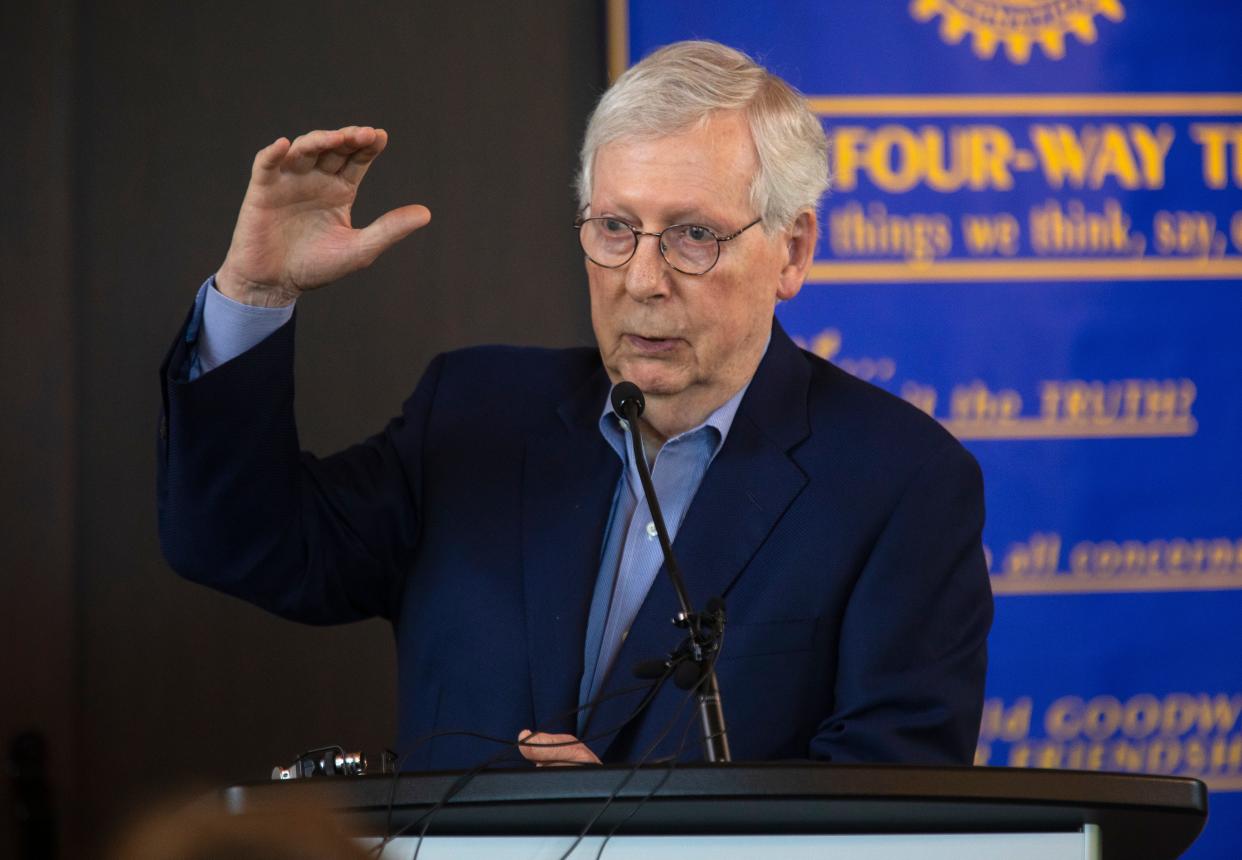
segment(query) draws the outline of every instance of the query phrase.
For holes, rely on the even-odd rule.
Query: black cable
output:
[[[705,683],[708,676],[705,672],[696,683],[690,687],[675,711],[673,716],[664,729],[648,747],[642,756],[627,770],[626,774],[587,822],[571,845],[561,856],[560,860],[566,860],[588,834],[593,826],[612,804],[654,751],[659,746],[681,719],[686,706],[697,692],[699,687]],[[694,723],[693,716],[686,721],[687,728],[683,732],[682,749],[690,727]]]
[[[403,772],[402,768],[414,751],[423,744],[438,738],[451,736],[470,737],[507,746],[513,745],[514,741],[508,738],[500,738],[482,733],[466,730],[446,730],[431,733],[417,738],[395,764],[390,792],[386,810],[385,836],[379,847],[377,857],[381,855],[383,848],[394,836],[389,836],[392,830],[392,819],[397,789]],[[612,692],[557,716],[561,719],[571,716],[585,709],[650,687],[663,679],[654,679],[646,683],[635,685]],[[553,746],[572,745],[572,741],[553,744],[535,744],[539,746]],[[608,734],[612,730],[604,732],[601,736]],[[598,736],[593,736],[588,739],[592,740]]]
[[[407,827],[403,831],[421,822],[422,826],[418,835],[412,860],[417,860],[423,843],[435,813],[450,801],[455,796],[463,790],[476,775],[510,754],[511,750],[505,749],[480,763],[457,777],[437,803]],[[393,838],[401,835],[399,831]]]
[[[608,843],[623,825],[632,819],[642,806],[659,792],[671,777],[680,756],[684,749],[690,734],[690,728],[695,724],[692,716],[686,723],[678,749],[670,755],[660,759],[652,760],[651,765],[659,765],[667,763],[668,767],[657,782],[638,802],[633,809],[615,824],[605,836],[597,850],[595,860],[601,860],[604,851]]]
[[[412,860],[416,860],[434,814],[446,805],[451,798],[462,791],[475,776],[511,752],[507,749],[465,772],[455,781],[435,805],[412,823],[398,832],[397,835],[423,821],[416,844],[415,850]],[[617,727],[583,739],[563,742],[530,744],[528,740],[509,741],[508,744],[519,748],[524,745],[551,747],[574,745],[599,738],[620,730],[645,709],[671,674],[666,672],[634,711]],[[581,706],[570,712],[571,714],[581,710]],[[560,715],[561,719],[569,715]]]
[[[689,738],[691,728],[694,724],[693,715],[686,723],[678,749],[668,757],[669,767],[659,780],[625,817],[618,821],[606,835],[597,852],[595,860],[601,860],[603,852],[609,841],[625,823],[632,819],[646,802],[653,798],[671,777]],[[723,628],[720,633],[719,646],[712,658],[709,672],[703,674],[691,692],[696,692],[699,685],[705,683],[710,674],[715,671],[715,665],[723,648],[724,640]],[[679,707],[679,712],[686,706],[684,701]]]
[[[647,761],[649,756],[668,734],[680,719],[686,705],[690,700],[692,694],[687,694],[678,707],[673,718],[665,729],[648,748],[646,752],[628,769],[623,777],[600,806],[587,821],[571,845],[561,856],[560,860],[566,860],[572,854],[594,826],[615,801],[621,792],[629,783]],[[688,719],[687,725],[693,724],[693,719]]]
[[[381,857],[388,844],[425,820],[426,824],[419,835],[419,842],[415,852],[416,857],[430,821],[429,817],[445,805],[451,797],[460,792],[475,775],[508,755],[513,749],[505,749],[463,774],[434,806],[414,821],[393,832],[392,823],[396,794],[402,772],[401,768],[415,750],[424,743],[439,737],[452,736],[472,737],[518,749],[524,745],[544,747],[572,746],[605,737],[622,729],[643,711],[672,674],[671,666],[661,677],[652,681],[615,691],[555,716],[543,722],[559,721],[607,701],[645,689],[649,691],[633,711],[618,725],[581,739],[563,742],[531,744],[528,740],[515,741],[508,738],[499,738],[474,731],[452,730],[432,733],[419,738],[404,754],[395,770],[386,811],[385,835],[376,849],[376,858]],[[534,731],[543,731],[539,726]]]
[[[436,805],[422,816],[393,833],[392,823],[397,789],[403,772],[401,768],[416,749],[424,743],[437,738],[450,736],[475,738],[507,747],[496,755],[485,760],[467,775],[480,771],[502,759],[510,753],[515,742],[508,738],[502,738],[467,730],[447,730],[428,734],[417,739],[402,757],[395,770],[386,807],[385,834],[376,849],[376,858],[380,857],[390,842],[402,835],[425,818],[439,809],[460,790],[454,783]],[[650,685],[637,685],[611,694],[600,701],[634,692]],[[550,747],[577,744],[579,740],[536,745]],[[519,741],[515,743],[519,746],[524,742]]]
[[[507,738],[501,738],[469,730],[447,730],[430,733],[417,738],[401,757],[395,762],[386,809],[384,835],[379,844],[373,849],[379,858],[391,840],[408,829],[409,825],[396,834],[392,834],[392,821],[397,790],[403,771],[403,767],[415,750],[423,744],[437,738],[450,736],[470,737],[507,746],[514,742]],[[600,701],[634,692],[649,685],[643,684],[624,689],[611,694]],[[579,710],[591,704],[574,709]]]

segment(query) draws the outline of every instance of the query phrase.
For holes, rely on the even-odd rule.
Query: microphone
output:
[[[669,672],[670,664],[668,660],[662,659],[655,660],[646,660],[638,662],[633,668],[632,673],[635,678],[642,680],[657,680],[663,677]]]
[[[644,660],[634,665],[632,671],[633,676],[640,680],[657,680],[666,676],[671,672],[674,683],[678,688],[687,691],[695,687],[703,679],[703,673],[699,664],[687,659],[688,655],[681,655],[675,660],[666,659]]]
[[[634,409],[634,420],[641,415],[645,408],[645,399],[640,389],[634,383],[623,380],[613,387],[611,394],[611,405],[616,412],[630,421],[629,411],[632,405]]]
[[[724,604],[718,597],[709,601],[710,635],[705,638],[699,617],[692,609],[688,593],[675,558],[653,484],[637,422],[645,407],[645,399],[638,386],[623,379],[613,387],[610,397],[612,407],[627,423],[634,456],[643,490],[659,540],[667,571],[682,610],[673,622],[689,629],[688,647],[680,648],[664,666],[675,664],[674,683],[682,689],[691,689],[702,682],[703,687],[697,694],[706,758],[710,763],[731,761],[718,683],[713,665],[724,620]],[[646,663],[635,668],[650,672],[654,667]],[[710,646],[711,655],[704,653],[704,644]]]

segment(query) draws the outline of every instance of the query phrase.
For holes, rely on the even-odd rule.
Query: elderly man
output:
[[[734,758],[968,763],[977,737],[992,601],[981,547],[982,489],[977,465],[955,440],[919,411],[797,349],[773,319],[775,304],[798,294],[816,248],[818,201],[827,184],[824,135],[791,87],[736,51],[693,41],[659,50],[620,77],[592,114],[582,152],[579,221],[597,350],[471,349],[436,357],[400,416],[363,444],[322,460],[298,452],[292,405],[293,303],[300,295],[366,265],[431,217],[421,205],[392,210],[364,229],[353,229],[348,215],[359,183],[388,140],[383,130],[353,127],[278,140],[258,153],[227,258],[206,285],[164,368],[165,418],[161,425],[160,524],[165,554],[180,573],[289,617],[322,624],[382,615],[394,622],[399,657],[400,747],[413,768],[463,768],[496,752],[480,735],[524,741],[522,753],[534,761],[627,761],[699,752],[685,743],[686,694],[669,684],[635,690],[634,664],[667,654],[683,636],[668,621],[677,608],[623,425],[609,404],[610,385],[629,379],[647,395],[638,430],[690,593],[697,603],[720,594],[729,618],[717,667]]]

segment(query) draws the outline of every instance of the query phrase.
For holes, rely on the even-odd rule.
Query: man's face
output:
[[[790,275],[790,240],[784,232],[771,236],[758,224],[722,246],[718,262],[707,274],[693,276],[674,271],[662,258],[655,237],[641,237],[633,258],[621,268],[607,269],[587,260],[593,327],[604,365],[613,383],[623,379],[636,383],[649,400],[684,411],[697,422],[739,390],[752,376],[762,355],[777,298],[790,299],[801,285],[801,272]],[[740,111],[717,112],[705,123],[686,132],[657,139],[624,139],[599,148],[594,159],[593,188],[588,217],[616,217],[644,231],[658,232],[671,225],[692,223],[708,227],[719,236],[729,235],[757,218],[748,193],[759,164],[747,124]]]

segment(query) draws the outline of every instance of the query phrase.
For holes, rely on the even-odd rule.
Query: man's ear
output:
[[[818,227],[816,214],[812,211],[802,211],[783,232],[781,239],[783,243],[784,264],[780,272],[777,295],[778,300],[785,301],[793,298],[799,292],[811,266],[817,242]]]

